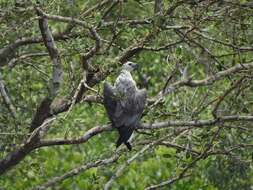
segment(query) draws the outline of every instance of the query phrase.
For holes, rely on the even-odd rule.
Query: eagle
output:
[[[131,144],[128,141],[132,134],[135,128],[138,127],[145,105],[147,97],[146,89],[138,89],[134,80],[131,74],[132,71],[136,69],[138,65],[132,62],[126,62],[122,67],[121,71],[115,82],[113,86],[106,82],[104,84],[104,89],[103,93],[104,97],[104,105],[108,116],[110,121],[111,121],[112,127],[117,129],[119,133],[119,137],[116,143],[116,147],[119,147],[123,142],[130,151],[132,148]]]

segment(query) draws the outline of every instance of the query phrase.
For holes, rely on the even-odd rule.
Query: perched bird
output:
[[[115,146],[118,147],[123,143],[126,145],[129,150],[133,149],[128,141],[134,130],[138,125],[145,106],[147,96],[145,88],[140,90],[136,87],[136,84],[132,77],[131,72],[132,71],[137,68],[137,64],[130,62],[126,62],[122,67],[120,74],[117,78],[115,82],[114,86],[112,86],[106,82],[104,84],[104,105],[108,115],[113,127],[117,129],[119,133],[119,137]]]

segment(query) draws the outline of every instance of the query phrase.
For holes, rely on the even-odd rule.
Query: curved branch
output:
[[[2,79],[1,72],[0,74],[0,93],[4,101],[4,102],[9,110],[13,118],[16,119],[17,115],[15,106],[13,105],[11,100],[6,90],[6,88],[3,80]]]
[[[200,127],[211,126],[217,124],[226,122],[241,121],[253,121],[253,116],[249,115],[250,116],[230,115],[232,116],[224,116],[214,119],[201,120],[189,121],[174,121],[168,120],[170,121],[159,122],[152,124],[143,124],[138,127],[141,129],[158,129],[172,127]]]
[[[38,7],[35,8],[38,13],[43,17],[48,19],[58,21],[67,23],[74,24],[81,26],[88,29],[92,28],[88,23],[78,19],[70,17],[65,17],[57,15],[53,15],[45,13],[43,10]]]
[[[114,180],[120,176],[126,167],[130,165],[134,160],[140,156],[147,150],[160,142],[169,137],[169,135],[166,135],[166,136],[159,139],[146,145],[139,151],[130,158],[123,164],[119,167],[118,168],[115,173],[105,185],[104,188],[104,190],[109,190]]]
[[[60,145],[64,145],[79,144],[87,142],[89,139],[96,135],[106,131],[111,131],[112,129],[112,127],[107,125],[105,126],[100,126],[94,127],[87,131],[82,137],[75,139],[63,139],[45,140],[41,140],[40,144],[37,147],[37,148],[47,146]]]
[[[26,37],[28,38],[23,38],[19,39],[12,43],[1,49],[0,50],[0,67],[5,66],[10,60],[14,58],[17,50],[20,46],[23,46],[31,44],[39,43],[43,42],[43,38],[41,37]],[[59,40],[65,40],[79,36],[79,34],[75,34],[63,33],[60,32],[60,33],[53,34],[53,36],[56,41]]]
[[[165,186],[168,186],[176,182],[177,181],[178,181],[182,179],[191,176],[188,174],[183,174],[185,175],[180,175],[171,179],[164,181],[158,184],[149,186],[150,187],[145,188],[145,190],[153,190],[158,189]]]
[[[76,175],[80,174],[80,173],[85,171],[91,168],[102,166],[104,166],[112,163],[117,161],[121,155],[117,154],[113,155],[113,156],[106,159],[100,160],[93,162],[91,162],[73,169],[70,171],[60,176],[54,178],[41,185],[37,186],[31,189],[34,190],[43,190],[53,186],[58,183]]]
[[[193,80],[192,77],[187,78],[176,82],[170,85],[162,92],[159,93],[159,96],[163,96],[168,94],[183,86],[195,87],[199,86],[203,86],[210,85],[217,81],[222,79],[232,74],[234,74],[244,70],[249,70],[253,69],[253,62],[249,63],[241,64],[238,64],[228,69],[218,72],[215,74],[206,78],[198,80]]]

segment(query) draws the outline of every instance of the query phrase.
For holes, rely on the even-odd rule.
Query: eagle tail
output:
[[[134,130],[130,127],[124,126],[122,126],[118,128],[119,134],[120,135],[116,143],[116,147],[119,147],[123,142],[129,150],[132,150],[132,146],[131,145],[128,141],[132,134]]]

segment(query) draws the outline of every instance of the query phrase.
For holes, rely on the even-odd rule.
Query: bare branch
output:
[[[210,126],[221,123],[227,122],[244,121],[246,122],[253,121],[253,116],[249,115],[250,116],[230,115],[232,116],[222,116],[218,118],[214,119],[203,120],[189,121],[184,121],[180,120],[178,121],[171,121],[171,120],[163,122],[159,122],[152,124],[144,124],[140,125],[139,129],[156,129],[172,127],[201,127]]]
[[[167,147],[176,148],[177,150],[181,150],[188,151],[192,154],[195,155],[199,155],[202,153],[196,150],[189,149],[186,147],[176,144],[166,141],[161,141],[163,142],[158,143],[158,145],[162,145]]]
[[[152,185],[144,189],[147,190],[153,190],[158,189],[165,186],[168,186],[182,179],[190,176],[190,174],[183,174],[185,175],[180,175],[171,179],[170,179],[166,181],[164,181],[156,185]]]
[[[39,43],[43,42],[43,41],[42,37],[29,37],[27,38],[23,38],[19,39],[12,43],[1,49],[0,50],[0,67],[4,66],[15,57],[16,52],[19,47],[31,44]],[[81,34],[69,34],[67,31],[66,33],[62,32],[64,33],[59,33],[53,34],[54,39],[57,40],[65,40],[79,36]]]
[[[222,79],[226,77],[226,76],[230,76],[231,74],[235,74],[239,72],[244,70],[247,71],[247,70],[250,71],[253,67],[253,61],[252,63],[238,64],[226,70],[225,70],[218,72],[215,74],[204,79],[198,80],[193,80],[192,77],[174,83],[167,87],[165,94],[171,93],[171,92],[180,87],[183,86],[195,87],[200,86],[210,85],[217,81]]]
[[[242,78],[235,82],[230,88],[225,91],[223,95],[218,98],[218,100],[215,105],[212,111],[212,114],[216,119],[217,115],[217,111],[219,107],[219,106],[221,103],[225,98],[227,96],[235,89],[240,85],[241,85],[241,84],[245,78],[246,77],[242,77]]]
[[[78,167],[60,176],[54,178],[41,185],[37,186],[31,189],[34,190],[43,190],[49,188],[47,187],[52,187],[58,183],[63,181],[71,177],[73,177],[91,168],[102,166],[105,166],[114,162],[117,161],[120,156],[119,154],[117,154],[113,155],[113,156],[106,159],[96,161],[88,163],[84,165]]]
[[[102,1],[101,1],[95,5],[84,12],[82,13],[81,14],[82,17],[85,17],[89,15],[97,9],[100,9],[98,8],[102,7],[110,2],[112,0],[104,0]]]
[[[237,50],[244,51],[253,51],[253,47],[239,47],[233,44],[232,44],[225,42],[222,41],[209,36],[208,35],[195,30],[194,33],[204,38],[205,39],[212,41],[216,43],[218,43],[228,47],[230,47]]]
[[[67,23],[74,24],[81,26],[85,28],[89,29],[92,27],[89,24],[81,20],[75,18],[69,17],[65,17],[57,15],[50,15],[42,11],[40,8],[37,7],[35,8],[39,15],[45,18],[52,20],[63,22]]]
[[[119,20],[117,23],[117,25],[127,25],[131,26],[142,25],[148,25],[152,23],[152,20],[149,18],[145,18],[147,19],[139,20]],[[115,22],[111,22],[109,21],[107,22],[103,22],[101,25],[101,27],[106,27],[115,25]]]
[[[47,56],[50,54],[42,52],[40,54],[40,52],[38,53],[29,53],[21,55],[19,57],[11,59],[8,63],[8,66],[11,68],[15,67],[18,61],[19,61],[29,58],[43,56]]]
[[[105,126],[100,126],[94,127],[87,131],[82,137],[75,139],[63,139],[45,140],[41,140],[38,146],[39,147],[47,146],[60,145],[80,144],[87,142],[89,139],[96,135],[106,131],[111,131],[112,129],[112,127],[107,125]]]
[[[211,140],[210,143],[208,143],[202,153],[196,158],[186,166],[184,167],[178,176],[168,180],[162,182],[156,185],[152,185],[152,186],[146,188],[145,190],[153,190],[157,189],[161,187],[168,186],[179,180],[189,176],[191,175],[186,173],[186,172],[195,165],[198,161],[211,155],[212,154],[207,154],[207,153],[211,148],[213,146],[213,142],[217,137],[220,131],[220,129],[219,127],[215,134],[213,135]]]
[[[2,79],[1,72],[0,75],[0,93],[4,101],[4,102],[9,110],[13,118],[16,119],[17,116],[16,109],[12,103],[11,100],[6,91],[6,86],[5,88],[4,81]]]
[[[61,68],[61,63],[60,56],[55,44],[51,31],[49,30],[48,23],[47,19],[43,18],[40,18],[39,21],[39,25],[43,40],[46,47],[52,60],[53,64],[53,70],[52,83],[53,85],[51,90],[51,94],[53,97],[56,96],[57,92],[59,88],[63,72]],[[39,10],[41,9],[36,9],[37,13],[40,16],[44,14]]]
[[[94,47],[90,49],[90,51],[83,55],[83,59],[86,60],[90,59],[93,56],[97,53],[98,53],[98,52],[101,47],[101,38],[95,29],[96,28],[91,28],[89,29],[90,33],[95,40],[96,42]]]
[[[115,173],[110,179],[104,186],[104,190],[109,190],[113,182],[114,181],[120,176],[121,176],[126,167],[130,165],[135,159],[143,155],[144,152],[154,146],[158,144],[164,140],[172,136],[170,135],[166,135],[159,139],[151,142],[143,147],[142,149],[135,154],[119,167],[118,168]],[[172,142],[184,133],[187,130],[181,130],[178,134],[172,141]]]

